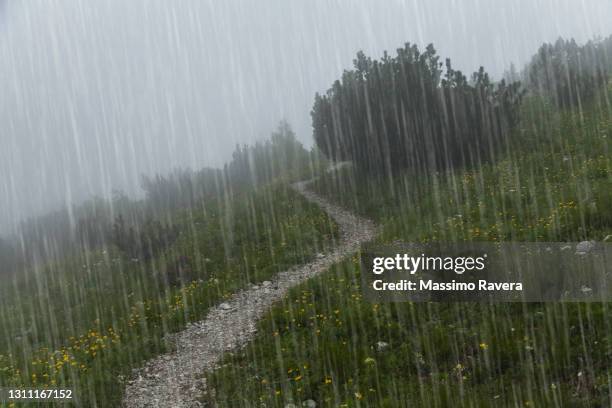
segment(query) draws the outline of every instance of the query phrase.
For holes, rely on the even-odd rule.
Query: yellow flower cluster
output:
[[[57,385],[63,376],[64,371],[68,369],[78,370],[82,372],[86,372],[91,364],[92,359],[104,350],[108,349],[120,342],[120,336],[111,326],[104,333],[94,328],[79,337],[70,337],[68,345],[55,350],[50,350],[44,346],[36,351],[30,361],[28,371],[31,373],[28,378],[28,382],[32,385],[42,385],[46,387]],[[12,378],[15,385],[23,385],[24,380],[21,376],[21,372],[12,366],[6,369],[12,370],[13,374]]]

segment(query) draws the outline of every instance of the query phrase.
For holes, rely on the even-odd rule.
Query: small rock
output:
[[[265,287],[267,287],[271,285],[273,283],[269,281],[263,281],[262,284]]]
[[[298,408],[295,404],[291,403],[289,403],[285,405],[285,408]]]
[[[233,308],[229,305],[230,304],[224,302],[219,305],[220,309],[225,310],[229,310]]]
[[[385,351],[389,346],[388,342],[380,341],[376,343],[376,350],[379,352]]]
[[[581,255],[587,254],[595,248],[595,242],[593,241],[581,241],[583,242],[579,242],[576,246],[576,254]]]
[[[325,255],[321,253],[319,253],[315,256],[319,259],[321,259],[325,257]]]
[[[259,289],[259,286],[258,285],[254,285],[253,284],[252,289],[255,290]]]
[[[316,408],[317,404],[314,400],[310,399],[309,399],[302,402],[302,407],[309,408]]]

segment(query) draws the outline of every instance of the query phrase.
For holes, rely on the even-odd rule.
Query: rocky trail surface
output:
[[[359,217],[327,201],[307,188],[308,182],[300,182],[292,186],[310,201],[317,204],[336,221],[339,227],[340,235],[337,245],[331,252],[319,255],[311,262],[280,273],[271,281],[267,281],[234,294],[230,299],[211,309],[204,320],[191,324],[184,330],[173,335],[170,340],[175,351],[157,357],[147,362],[127,385],[123,403],[124,407],[198,407],[202,404],[197,400],[206,389],[205,381],[202,377],[202,373],[214,370],[226,352],[238,350],[254,338],[258,320],[262,318],[272,305],[284,297],[289,289],[326,270],[332,265],[357,251],[361,243],[372,240],[376,233],[376,227],[373,222]]]

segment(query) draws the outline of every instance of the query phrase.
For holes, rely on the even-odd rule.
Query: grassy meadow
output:
[[[179,228],[178,239],[158,256],[148,261],[131,259],[112,247],[93,251],[28,270],[0,289],[0,387],[72,388],[80,406],[117,407],[122,396],[123,383],[142,362],[168,349],[162,335],[181,329],[188,322],[202,318],[209,308],[249,284],[267,279],[290,266],[302,263],[330,246],[337,232],[335,224],[315,205],[309,203],[287,186],[278,183],[252,191],[246,191],[230,196],[203,201],[196,207],[171,214],[172,223]]]
[[[207,376],[213,390],[202,400],[225,407],[285,407],[311,400],[324,407],[480,407],[501,406],[524,407],[609,407],[612,384],[612,317],[608,304],[472,304],[409,303],[373,304],[361,299],[358,255],[294,290],[287,299],[272,310],[261,324],[258,338],[242,351],[228,355],[222,368]],[[444,241],[558,241],[603,240],[612,233],[612,113],[609,94],[579,111],[560,111],[538,97],[527,98],[522,105],[521,121],[503,153],[494,161],[475,168],[421,175],[405,174],[392,179],[365,177],[347,168],[321,178],[314,187],[322,194],[382,224],[381,242],[400,240],[411,242]]]

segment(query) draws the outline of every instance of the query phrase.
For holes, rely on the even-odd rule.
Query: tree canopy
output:
[[[528,87],[535,93],[549,97],[558,107],[566,109],[580,108],[585,101],[594,97],[598,89],[605,89],[608,78],[608,74],[612,68],[612,36],[602,41],[590,41],[583,45],[578,45],[573,39],[567,40],[560,38],[553,44],[547,43],[543,44],[532,58],[525,71],[525,75]]]
[[[316,94],[312,115],[315,142],[328,157],[336,161],[349,160],[360,170],[370,173],[388,174],[403,169],[418,171],[438,170],[456,166],[472,165],[491,158],[502,148],[509,131],[518,122],[518,110],[522,93],[518,81],[508,85],[504,80],[495,85],[482,67],[470,80],[460,71],[453,69],[448,58],[444,65],[431,44],[422,52],[414,45],[407,43],[393,58],[385,52],[381,60],[373,60],[360,51],[354,61],[354,69],[345,71],[340,79],[335,82],[325,95]]]

